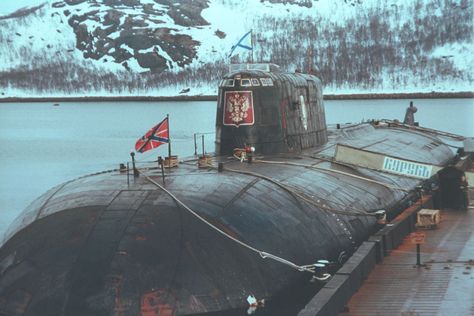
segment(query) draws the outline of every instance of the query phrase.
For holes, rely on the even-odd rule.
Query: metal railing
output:
[[[216,133],[214,132],[206,132],[202,133],[195,133],[193,134],[194,140],[194,155],[197,156],[198,154],[198,140],[199,136],[201,138],[202,154],[204,156],[206,152],[205,151],[205,135],[214,134]]]

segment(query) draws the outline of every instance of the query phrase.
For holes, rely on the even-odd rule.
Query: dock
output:
[[[298,316],[332,315],[347,316],[393,315],[404,316],[452,315],[459,316],[474,315],[474,189],[470,187],[470,204],[467,210],[441,210],[441,222],[433,229],[415,227],[417,209],[408,209],[397,219],[361,245],[357,251],[323,288],[315,295]],[[426,236],[420,247],[420,264],[417,265],[416,245],[410,236],[411,232],[422,232]]]
[[[421,266],[416,266],[416,247],[407,236],[403,242],[397,249],[392,250],[382,263],[377,264],[364,282],[362,287],[353,295],[341,316],[376,315],[474,315],[474,210],[472,205],[468,211],[442,211],[441,223],[437,229],[425,230],[425,243],[421,245]]]

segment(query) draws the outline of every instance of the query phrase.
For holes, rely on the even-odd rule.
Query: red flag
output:
[[[169,143],[169,134],[168,121],[168,117],[148,131],[145,135],[138,140],[135,145],[135,151],[142,153],[155,148],[165,143]]]

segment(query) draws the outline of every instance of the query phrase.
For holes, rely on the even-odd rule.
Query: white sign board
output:
[[[403,160],[390,157],[384,157],[384,160],[382,169],[386,171],[394,173],[423,179],[427,179],[431,177],[433,168],[431,165],[424,164],[408,161]]]
[[[336,161],[353,165],[382,171],[403,176],[420,179],[428,179],[437,172],[442,169],[442,167],[421,162],[412,161],[394,157],[342,144],[337,144],[336,148],[335,159]]]

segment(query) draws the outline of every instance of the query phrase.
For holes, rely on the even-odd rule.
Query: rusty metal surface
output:
[[[450,210],[442,211],[442,219],[438,229],[430,230],[422,230],[426,233],[425,244],[421,245],[421,255],[422,267],[416,267],[416,252],[408,237],[401,246],[391,252],[390,256],[386,257],[383,263],[376,266],[363,285],[351,299],[346,312],[340,314],[341,316],[362,315],[474,315],[474,236],[473,232],[474,222],[474,209],[472,205],[469,211],[456,211]]]

